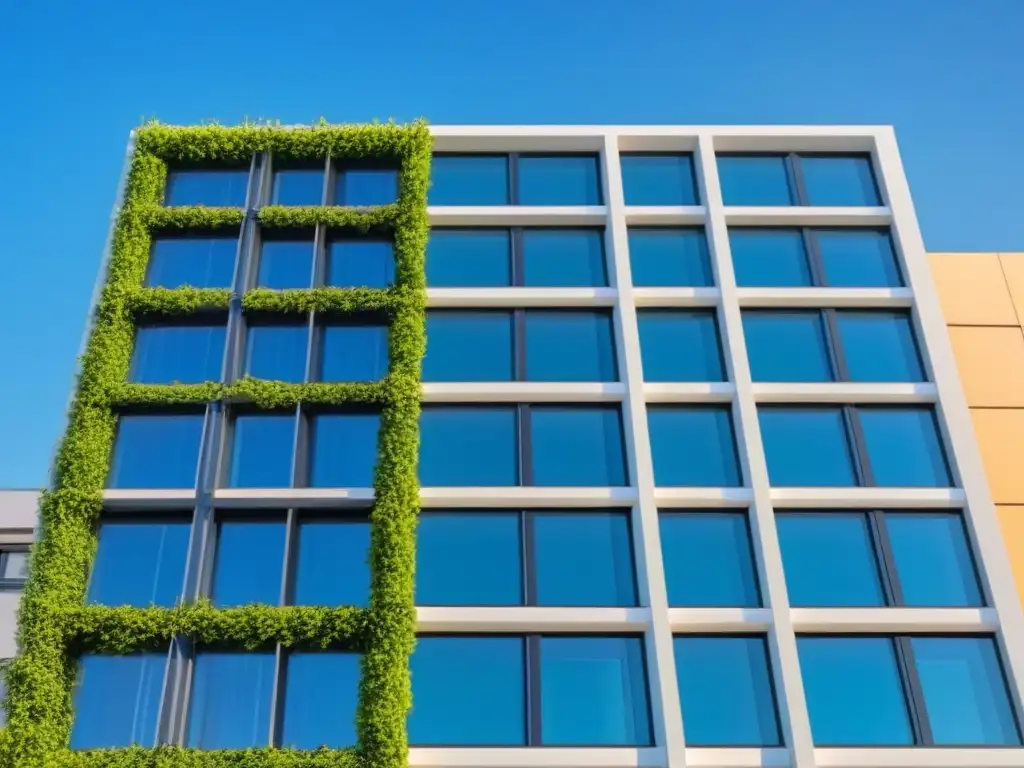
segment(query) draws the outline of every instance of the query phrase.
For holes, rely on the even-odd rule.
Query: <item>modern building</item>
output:
[[[340,765],[440,768],[863,768],[1024,767],[1024,617],[1016,584],[1024,582],[1024,483],[1014,463],[1024,442],[1024,255],[926,255],[892,129],[885,127],[389,126],[288,128],[150,127],[137,130],[76,398],[21,616],[21,650],[11,675],[6,746],[16,765],[44,765],[71,751],[165,744],[192,750],[330,748]],[[287,765],[328,765],[326,753]],[[61,671],[77,658],[77,684]]]

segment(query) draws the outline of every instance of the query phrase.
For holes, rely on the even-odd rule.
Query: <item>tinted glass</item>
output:
[[[728,407],[652,406],[648,408],[648,423],[656,484],[662,486],[734,487],[742,484],[737,457],[731,412]]]
[[[602,205],[597,157],[593,155],[527,156],[519,157],[518,168],[518,201],[520,205],[557,206]]]
[[[417,531],[416,604],[421,605],[520,605],[524,602],[521,563],[521,513],[493,511],[479,513],[458,511],[450,513],[421,513]]]
[[[662,155],[621,154],[621,165],[625,204],[641,206],[693,206],[699,204],[694,178],[692,156],[688,154]]]
[[[480,745],[513,746],[526,744],[524,643],[522,638],[506,637],[419,637],[410,660],[413,704],[407,722],[409,744],[416,746],[465,746]]]
[[[108,488],[191,488],[195,486],[200,444],[202,438],[204,418],[201,414],[190,415],[124,415],[119,418],[116,437],[107,484]]]
[[[950,486],[951,481],[938,431],[934,413],[931,408],[923,407],[895,408],[874,408],[863,407],[858,410],[875,486],[938,487]]]
[[[524,231],[522,235],[523,263],[523,285],[531,287],[600,287],[608,285],[604,256],[603,232],[595,230],[569,230],[537,229]]]
[[[891,638],[876,637],[797,637],[798,650],[813,739],[816,746],[908,746],[914,742]]]
[[[104,521],[99,529],[98,544],[89,585],[87,602],[96,604],[170,607],[176,604],[182,593],[190,530],[190,522],[130,522]]]
[[[616,381],[618,377],[614,348],[611,313],[604,312],[527,310],[525,319],[526,341],[526,379],[532,381],[573,382],[601,382]]]
[[[389,287],[395,280],[395,265],[393,244],[389,241],[377,240],[350,240],[329,242],[326,285],[345,288],[354,287],[364,287],[380,289]]]
[[[800,287],[811,286],[813,282],[802,233],[798,230],[774,229],[767,230],[749,229],[729,229],[729,241],[736,282],[738,287]]]
[[[29,553],[25,551],[16,551],[7,550],[2,553],[2,571],[0,571],[0,578],[7,579],[15,579],[24,580],[28,578],[28,573]],[[2,684],[3,673],[0,669],[0,684]]]
[[[70,743],[71,749],[79,750],[135,746],[155,747],[157,721],[167,658],[165,651],[117,656],[85,654],[79,663],[77,684],[74,695],[74,708],[75,716]]]
[[[234,169],[212,170],[173,170],[168,173],[165,194],[165,205],[172,206],[201,205],[211,207],[240,207],[245,205],[248,180],[248,169]]]
[[[389,359],[389,344],[388,326],[384,325],[353,324],[349,325],[331,325],[323,328],[320,368],[320,380],[331,382],[377,381],[387,375]]]
[[[886,515],[886,526],[900,584],[904,604],[909,606],[978,607],[983,605],[974,565],[961,517],[958,513],[917,512],[913,513],[890,513]]]
[[[542,637],[540,641],[541,710],[542,736],[544,745],[645,746],[651,745],[646,678],[641,638],[629,637]]]
[[[866,157],[818,156],[802,156],[800,160],[805,188],[809,204],[817,206],[877,206],[881,203],[875,183],[870,159]]]
[[[902,283],[891,240],[887,232],[855,230],[828,230],[815,232],[824,270],[825,285],[836,287],[900,287]]]
[[[717,382],[725,380],[716,318],[714,312],[673,310],[638,310],[637,315],[642,357],[644,380],[650,382]]]
[[[423,360],[422,377],[425,382],[509,381],[513,379],[512,313],[505,311],[442,311],[430,310],[427,315],[426,333],[427,337],[427,350]]]
[[[302,325],[255,325],[248,328],[245,356],[245,373],[256,378],[294,383],[305,381],[306,371],[308,336],[308,325]]]
[[[779,155],[751,156],[718,155],[717,162],[723,201],[726,206],[789,206],[795,202],[789,183],[785,156]]]
[[[628,484],[623,451],[622,424],[618,406],[602,407],[570,408],[555,406],[534,406],[531,410],[531,430],[534,486],[624,486]]]
[[[293,652],[288,655],[280,740],[281,746],[303,750],[314,750],[324,746],[333,749],[355,746],[356,740],[355,722],[360,674],[360,655],[353,653],[325,652]]]
[[[533,515],[535,558],[538,604],[553,606],[636,606],[634,572],[628,514],[621,512],[550,512]]]
[[[228,607],[259,603],[276,606],[280,603],[281,582],[286,528],[282,521],[265,521],[237,520],[218,523],[216,555],[211,591],[211,600],[216,607]]]
[[[707,637],[675,637],[674,642],[677,680],[687,744],[702,747],[773,747],[782,745],[777,718],[766,645],[763,637]]]
[[[227,653],[202,651],[196,654],[193,676],[187,738],[185,746],[204,750],[225,749],[241,749],[267,746],[269,742],[270,708],[274,681],[275,653]]]
[[[158,238],[153,241],[147,272],[146,285],[152,287],[177,288],[187,285],[198,288],[230,288],[232,284],[239,236],[235,233],[227,237],[193,238]]]
[[[513,486],[519,483],[517,436],[517,416],[515,407],[424,407],[421,412],[420,426],[419,477],[422,486]]]
[[[334,201],[336,205],[353,206],[376,206],[396,203],[398,196],[398,171],[394,169],[349,168],[337,171]]]
[[[323,193],[323,169],[284,169],[274,173],[271,197],[271,203],[276,205],[295,206],[317,206],[321,204]]]
[[[669,605],[675,607],[757,607],[761,605],[753,562],[749,531],[745,512],[687,512],[661,515],[659,519],[661,543]]]
[[[743,327],[752,379],[756,382],[824,382],[833,380],[828,348],[821,314],[816,311],[787,311],[757,312],[745,311],[743,315]]]
[[[380,415],[375,413],[352,413],[348,414],[328,414],[316,416],[313,421],[311,452],[310,487],[352,487],[367,488],[373,486],[375,468],[377,461]]]
[[[370,539],[370,523],[364,520],[310,520],[301,520],[298,529],[298,551],[296,563],[293,603],[297,605],[324,605],[328,606],[349,605],[364,607],[369,604],[370,574],[368,559]]]
[[[847,441],[842,412],[837,408],[801,409],[768,407],[757,409],[771,485],[778,486],[844,487],[857,485],[852,458]]]
[[[850,380],[866,382],[919,382],[924,380],[924,375],[914,338],[909,316],[904,313],[880,312],[855,312],[841,311],[836,313],[836,321]]]
[[[849,607],[882,606],[886,603],[867,519],[864,514],[844,514],[840,513],[808,514],[776,514],[776,521],[790,604],[797,607]]]
[[[292,486],[293,458],[293,449],[295,438],[295,416],[291,414],[285,415],[258,415],[239,415],[234,422],[233,446],[228,483],[229,487],[248,488],[283,488]]]
[[[430,234],[426,254],[426,282],[429,287],[499,287],[511,285],[510,237],[507,230],[443,230],[433,229]]]
[[[632,282],[636,287],[670,287],[674,286],[697,287],[713,286],[714,282],[704,230],[700,228],[689,229],[645,228],[629,227],[628,232],[628,243]]]
[[[428,205],[505,205],[509,203],[508,157],[504,155],[434,155],[430,171],[430,185],[428,196]]]
[[[311,285],[314,253],[312,242],[303,240],[293,241],[264,240],[261,246],[257,283],[259,287],[274,289],[308,289]]]
[[[226,331],[225,325],[200,326],[196,325],[175,326],[171,325],[140,327],[137,332],[129,377],[130,381],[148,384],[191,384],[212,381],[220,381],[223,362]]]

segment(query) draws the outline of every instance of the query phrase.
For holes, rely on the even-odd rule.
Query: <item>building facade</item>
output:
[[[960,293],[977,268],[958,256],[933,256],[937,292],[890,127],[545,127],[147,128],[138,130],[72,414],[22,612],[22,653],[12,667],[9,703],[69,700],[68,708],[13,707],[5,747],[20,766],[91,750],[163,744],[201,754],[214,750],[330,749],[316,756],[289,756],[287,766],[365,763],[445,768],[824,767],[1024,766],[1020,724],[1024,691],[1024,620],[1002,529],[1013,541],[1018,480],[1007,453],[987,448],[986,429],[1013,448],[1019,402],[1014,376],[1024,377],[1024,346],[1010,282],[1002,305]],[[78,659],[77,684],[60,675],[65,658]]]

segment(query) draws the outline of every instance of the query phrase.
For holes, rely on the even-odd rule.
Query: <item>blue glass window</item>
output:
[[[351,519],[306,519],[299,522],[293,604],[334,606],[349,605],[364,607],[369,603],[370,573],[368,558],[370,540],[370,525],[367,520]]]
[[[521,637],[419,637],[410,661],[413,703],[407,722],[409,743],[415,746],[513,746],[526,744],[525,701],[525,664],[524,641]]]
[[[515,486],[519,481],[517,434],[517,415],[515,407],[428,407],[422,408],[420,423],[419,477],[421,486]]]
[[[320,380],[332,382],[378,381],[387,374],[389,361],[389,334],[387,324],[347,324],[343,325],[328,325],[323,328],[320,368]]]
[[[870,311],[861,312],[839,311],[836,315],[836,323],[850,380],[861,382],[919,382],[924,380],[924,374],[914,337],[909,315],[905,313]]]
[[[760,636],[739,637],[719,636],[682,636],[674,639],[677,680],[687,745],[697,747],[774,747],[782,745],[765,640]]]
[[[658,518],[669,605],[675,607],[759,607],[761,603],[754,565],[749,531],[745,512],[686,512],[662,513]]]
[[[128,521],[106,520],[100,525],[97,550],[89,585],[88,602],[115,606],[126,605],[137,607],[155,606],[170,607],[176,604],[182,593],[191,525],[188,521],[132,520]]]
[[[255,378],[293,383],[303,382],[306,377],[308,334],[307,324],[295,325],[278,325],[249,325],[245,354],[245,374]]]
[[[232,286],[238,242],[238,234],[234,233],[230,236],[206,237],[168,237],[154,239],[147,270],[146,285],[150,287],[179,288],[186,285],[198,288],[228,288]]]
[[[728,407],[652,406],[648,408],[648,423],[656,484],[662,486],[735,487],[742,484],[737,455],[731,411]]]
[[[119,420],[107,484],[108,488],[155,488],[170,489],[195,487],[200,445],[203,432],[204,416],[200,414],[181,414],[149,415],[121,415]]]
[[[313,241],[309,240],[264,240],[261,245],[257,283],[258,287],[274,289],[307,289],[311,287],[314,251]]]
[[[360,674],[360,655],[353,653],[331,652],[293,652],[288,655],[280,740],[281,746],[301,750],[314,750],[324,746],[333,749],[355,746],[356,741],[355,722]]]
[[[543,206],[594,206],[602,204],[599,182],[598,160],[596,155],[521,155],[518,161],[518,203],[522,205]]]
[[[367,488],[373,486],[378,450],[378,435],[380,424],[380,413],[348,413],[344,414],[324,414],[314,417],[312,431],[310,487],[351,487]]]
[[[531,410],[530,438],[532,442],[533,470],[533,484],[539,486],[624,486],[628,484],[623,447],[621,414],[618,406],[576,407],[548,406],[533,406]]]
[[[569,512],[531,513],[534,539],[537,594],[537,604],[550,606],[636,606],[636,595],[629,515],[623,512]]]
[[[363,168],[352,167],[338,170],[335,187],[334,204],[345,206],[377,206],[395,203],[398,199],[399,187],[399,175],[397,170],[392,168]]]
[[[354,239],[333,241],[329,244],[326,285],[345,288],[362,287],[381,289],[389,287],[395,281],[395,264],[393,243],[384,240]]]
[[[433,157],[428,198],[429,205],[445,206],[450,205],[480,206],[485,205],[507,205],[509,201],[509,160],[507,155],[450,155],[438,154]]]
[[[618,377],[613,338],[611,313],[606,311],[593,312],[566,310],[527,310],[525,321],[526,379],[533,381],[568,382],[601,382],[616,381]]]
[[[825,382],[834,380],[821,312],[815,311],[744,311],[743,316],[743,327],[752,379],[756,382]]]
[[[299,169],[284,169],[274,172],[271,199],[271,204],[289,206],[318,206],[322,203],[324,174],[322,168],[303,168]]]
[[[292,486],[293,458],[296,418],[293,414],[269,415],[265,413],[238,415],[234,421],[233,446],[228,483],[229,487],[242,488],[286,488]]]
[[[147,384],[191,384],[212,381],[220,381],[223,362],[226,333],[226,325],[160,325],[140,327],[137,332],[129,377],[130,381]]]
[[[510,235],[508,230],[477,229],[473,230],[443,229],[432,229],[428,242],[426,254],[426,282],[429,287],[502,287],[511,285]]]
[[[652,744],[648,704],[646,673],[641,639],[636,637],[541,637],[540,642],[540,696],[542,741],[544,745],[647,746]]]
[[[783,155],[718,155],[717,162],[724,205],[730,206],[788,206],[794,204],[795,196],[791,189],[787,167],[787,158]]]
[[[247,169],[203,169],[173,170],[168,173],[165,194],[165,206],[180,206],[201,205],[211,207],[240,207],[245,206],[249,174]]]
[[[644,380],[650,382],[722,382],[725,378],[717,321],[714,311],[655,310],[638,310],[637,314]]]
[[[74,696],[75,719],[70,742],[71,748],[77,750],[124,747],[135,745],[146,747],[155,746],[157,723],[167,659],[166,652],[112,656],[88,654],[82,657],[79,664],[77,687]]]
[[[200,651],[195,658],[186,746],[202,750],[237,749],[268,746],[272,695],[274,685],[275,655],[271,652],[250,652],[240,653]]]
[[[522,232],[523,285],[530,287],[603,287],[608,285],[603,246],[603,232],[598,230],[572,229],[531,229]]]
[[[211,591],[211,599],[214,606],[221,608],[258,603],[276,606],[280,604],[281,583],[286,527],[282,520],[227,519],[217,525],[217,547]]]
[[[758,412],[771,485],[778,486],[846,487],[857,484],[853,461],[847,440],[842,411],[838,408],[813,408],[759,407]]]
[[[870,158],[865,156],[825,156],[814,155],[800,157],[804,184],[809,205],[820,206],[877,206],[881,204],[872,169]]]
[[[628,232],[628,244],[632,283],[638,287],[709,287],[715,284],[704,230],[700,228],[643,228],[629,227]]]
[[[621,154],[621,165],[625,204],[640,206],[694,206],[699,204],[694,175],[692,154]]]
[[[819,230],[814,232],[823,265],[825,284],[832,287],[899,287],[903,285],[889,232],[861,229],[842,230]]]
[[[946,487],[952,484],[936,422],[934,411],[928,407],[887,408],[883,407],[860,407],[858,411],[866,449],[871,468],[874,485],[886,487],[902,486],[909,487]]]
[[[983,603],[973,560],[961,517],[958,513],[928,512],[886,513],[886,526],[893,558],[896,564],[904,605],[919,607],[981,607]]]
[[[423,363],[422,379],[426,382],[509,381],[513,379],[513,313],[506,311],[467,311],[429,310],[427,316],[426,332],[427,348]]]
[[[782,229],[739,229],[729,228],[730,248],[737,286],[742,287],[798,287],[811,286],[813,282],[802,232],[798,230]]]

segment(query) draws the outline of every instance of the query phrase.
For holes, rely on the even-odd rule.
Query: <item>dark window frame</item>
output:
[[[30,553],[31,545],[27,544],[4,544],[0,546],[0,573],[5,573],[11,554]],[[7,577],[0,579],[0,592],[15,591],[21,591],[27,582],[27,578]]]
[[[881,207],[885,205],[882,194],[882,190],[878,182],[878,174],[872,152],[790,152],[768,151],[764,152],[752,151],[727,152],[716,152],[716,163],[719,158],[782,158],[785,165],[790,202],[790,206],[811,207],[801,160],[805,158],[822,159],[826,158],[867,160],[871,173],[874,190],[879,201],[878,206],[866,206],[870,207]]]

